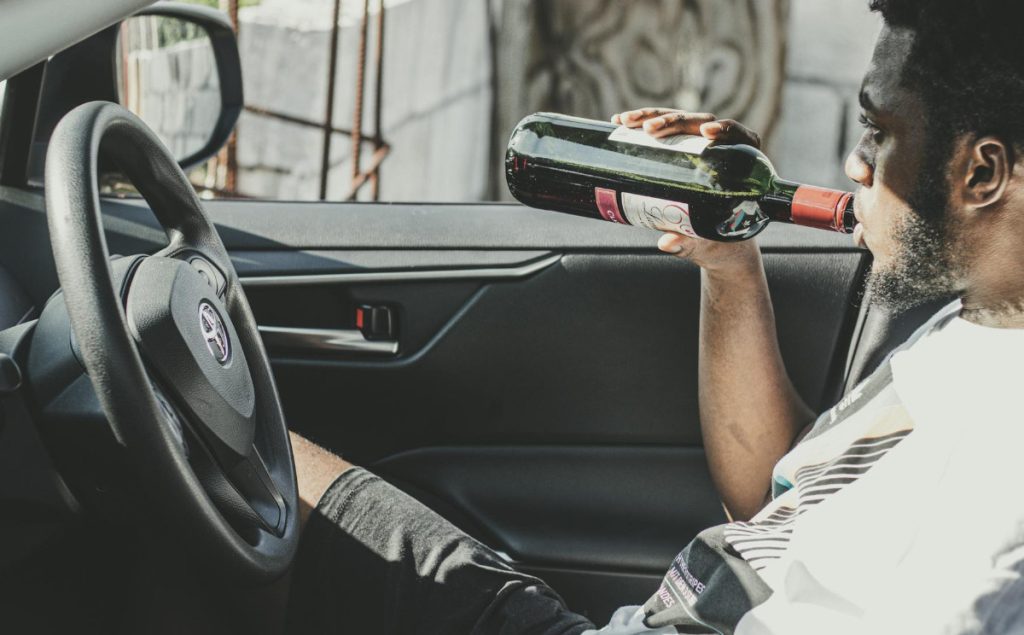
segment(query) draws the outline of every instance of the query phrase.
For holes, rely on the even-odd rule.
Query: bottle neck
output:
[[[776,178],[770,191],[762,200],[762,206],[767,215],[773,220],[845,233],[851,233],[856,222],[853,211],[853,194],[844,191],[805,185]]]

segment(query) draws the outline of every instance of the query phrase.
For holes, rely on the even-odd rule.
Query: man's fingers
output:
[[[704,124],[715,120],[715,115],[708,113],[694,113],[682,111],[675,111],[644,121],[643,126],[645,131],[654,136],[660,137],[678,134],[699,134],[700,126]]]
[[[652,117],[674,112],[674,109],[659,107],[644,107],[646,108],[635,109],[622,113],[624,121],[642,121]]]
[[[704,136],[720,143],[746,144],[759,148],[761,144],[760,136],[756,133],[740,123],[730,119],[725,119],[704,123],[700,128],[700,133]]]
[[[673,109],[653,107],[646,107],[616,114],[612,118],[612,122],[632,128],[639,127],[648,119],[677,111]]]
[[[721,143],[746,144],[761,148],[761,139],[759,135],[742,124],[732,119],[718,119],[711,113],[690,112],[676,109],[648,107],[624,112],[613,115],[611,119],[612,123],[633,128],[642,127],[644,131],[657,138],[681,134],[702,135],[708,139]]]

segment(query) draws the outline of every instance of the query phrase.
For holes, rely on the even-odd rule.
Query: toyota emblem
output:
[[[212,356],[221,364],[225,365],[230,361],[231,349],[230,339],[225,324],[218,313],[212,305],[206,302],[201,302],[199,308],[199,317],[201,329],[207,347]]]

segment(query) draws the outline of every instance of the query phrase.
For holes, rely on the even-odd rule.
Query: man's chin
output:
[[[866,298],[873,305],[895,313],[902,313],[924,305],[952,300],[962,292],[965,270],[962,249],[957,248],[961,242],[947,225],[948,214],[926,219],[917,213],[904,213],[892,229],[892,244],[896,246],[890,253],[876,257],[866,281]],[[934,201],[928,206],[916,205],[913,209],[941,209],[940,201]]]
[[[895,314],[904,313],[924,305],[935,303],[952,301],[958,294],[956,287],[948,280],[940,278],[912,275],[909,271],[897,269],[882,269],[869,272],[865,285],[865,297],[871,306]]]

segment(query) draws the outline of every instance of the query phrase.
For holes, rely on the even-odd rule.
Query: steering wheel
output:
[[[109,427],[150,497],[177,525],[183,541],[193,541],[199,555],[225,573],[253,582],[267,581],[281,575],[292,562],[299,536],[296,478],[286,425],[270,365],[251,310],[227,251],[184,173],[156,135],[136,116],[114,103],[92,102],[77,107],[63,118],[52,135],[45,164],[45,199],[53,253],[73,338],[71,348],[84,368]],[[167,235],[168,245],[153,255],[110,259],[103,230],[97,178],[99,159],[115,162],[144,197]]]

